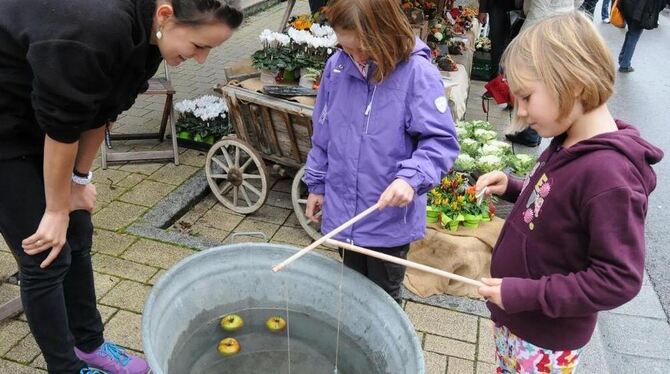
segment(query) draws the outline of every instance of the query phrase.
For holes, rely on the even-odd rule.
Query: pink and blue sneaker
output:
[[[97,369],[107,374],[145,374],[149,372],[149,367],[146,361],[139,357],[128,354],[124,349],[110,342],[105,341],[98,349],[90,353],[86,353],[80,350],[75,347],[75,353],[77,357],[89,365],[92,374],[98,374]]]

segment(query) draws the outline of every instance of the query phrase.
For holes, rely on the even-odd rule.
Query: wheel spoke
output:
[[[238,193],[239,187],[234,187],[233,192],[233,205],[236,206],[237,206],[238,200]]]
[[[245,174],[247,173],[243,174],[243,178],[246,179],[262,179],[262,175],[258,174]]]
[[[226,150],[223,146],[221,149],[224,156],[228,165],[232,167],[234,165],[232,160],[231,159],[227,149]]]
[[[240,172],[242,172],[243,173],[248,166],[253,162],[253,158],[250,157],[240,168]]]
[[[249,198],[245,188],[242,186],[240,186],[240,190],[243,197],[249,207],[253,206]]]
[[[240,148],[238,147],[236,147],[235,153],[235,157],[234,166],[239,167],[240,155]]]
[[[227,173],[229,172],[229,168],[228,166],[224,164],[224,162],[220,160],[215,156],[214,155],[211,159],[220,167]]]
[[[233,185],[229,182],[227,181],[223,184],[224,185],[219,187],[219,194],[223,196],[224,195],[228,192],[229,188]]]
[[[226,179],[228,178],[228,174],[211,174],[210,176],[215,179]]]
[[[255,187],[248,182],[243,180],[243,185],[255,194],[260,197],[262,196],[261,191],[260,191]]]

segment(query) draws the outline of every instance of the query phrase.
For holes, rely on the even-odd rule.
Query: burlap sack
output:
[[[495,217],[491,222],[483,223],[476,229],[460,228],[454,232],[442,228],[436,224],[429,224],[424,239],[411,244],[408,260],[477,280],[481,278],[490,276],[490,265],[492,249],[496,243],[504,222],[502,219]],[[480,298],[476,287],[421,271],[407,268],[404,283],[405,287],[414,293],[422,297],[427,297],[438,294],[446,294],[476,298]]]

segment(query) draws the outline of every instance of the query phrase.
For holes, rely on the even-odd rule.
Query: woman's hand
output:
[[[26,254],[31,255],[35,255],[50,249],[50,253],[47,257],[40,265],[41,268],[45,268],[51,264],[57,257],[61,251],[66,241],[66,236],[69,223],[69,211],[54,211],[46,210],[43,216],[36,232],[32,235],[22,241],[22,245]]]
[[[504,173],[500,171],[493,171],[480,176],[476,183],[476,191],[480,191],[485,188],[487,189],[486,193],[489,197],[492,193],[499,196],[504,194],[507,188],[508,182],[508,176]]]
[[[74,183],[71,184],[70,203],[70,211],[85,210],[92,213],[95,208],[97,193],[96,187],[93,184],[81,185]]]
[[[398,178],[393,181],[381,195],[378,202],[380,206],[379,209],[383,209],[388,206],[393,207],[403,207],[408,205],[414,198],[414,190],[410,184],[401,178]]]
[[[316,214],[318,214],[321,210],[323,206],[324,199],[324,195],[310,193],[308,196],[305,214],[308,219],[316,223],[320,222],[320,216]]]
[[[504,279],[496,278],[482,278],[481,280],[486,286],[479,287],[478,291],[480,295],[481,295],[489,301],[496,305],[500,308],[504,310],[503,302],[501,295],[501,286]]]

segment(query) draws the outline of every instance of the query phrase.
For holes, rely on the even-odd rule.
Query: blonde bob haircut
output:
[[[399,62],[408,60],[415,46],[415,37],[408,20],[402,11],[398,0],[330,0],[325,11],[326,16],[332,27],[353,32],[361,43],[361,47],[376,65],[373,77],[373,81],[380,82],[385,78],[389,76]]]
[[[575,11],[551,17],[536,24],[522,32],[510,43],[502,57],[503,72],[512,92],[521,92],[527,89],[531,81],[541,81],[558,101],[559,115],[558,120],[566,118],[570,113],[578,99],[586,113],[606,103],[613,93],[615,76],[614,62],[604,41],[590,20],[582,12]],[[529,125],[515,112],[514,118],[508,132],[521,131]]]

